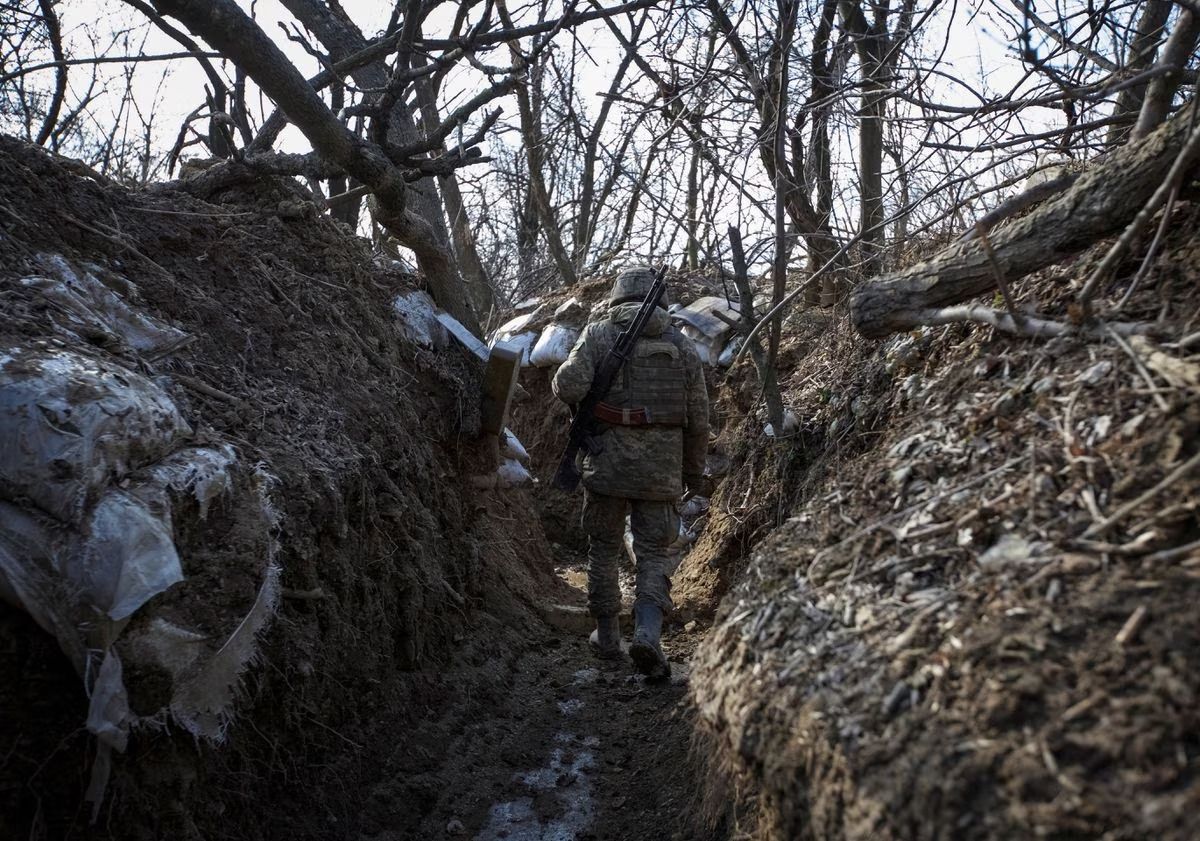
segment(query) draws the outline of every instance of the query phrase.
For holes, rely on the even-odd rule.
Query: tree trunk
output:
[[[872,68],[870,72],[864,69],[864,87],[859,115],[860,221],[862,264],[862,273],[868,277],[878,274],[881,268],[883,248],[885,243],[882,170],[883,152],[883,126],[886,89],[876,82],[877,68]]]
[[[1149,68],[1153,63],[1162,32],[1172,7],[1170,0],[1147,0],[1138,24],[1137,30],[1126,57],[1125,68],[1128,73],[1135,74]],[[1120,91],[1113,112],[1114,116],[1131,115],[1139,113],[1146,95],[1147,85],[1143,84]],[[1118,124],[1110,128],[1107,139],[1109,145],[1117,145],[1129,135],[1131,126]]]
[[[990,235],[994,266],[979,238],[957,243],[933,258],[896,275],[863,284],[851,295],[851,317],[857,329],[867,337],[880,337],[924,323],[931,312],[995,289],[997,270],[1010,283],[1081,250],[1125,227],[1159,188],[1191,132],[1190,119],[1196,108],[1195,102],[1140,143],[1124,145],[1083,174],[1071,188],[1024,217]]]
[[[604,195],[597,203],[595,188],[596,168],[601,136],[617,94],[633,60],[633,51],[627,48],[608,89],[608,96],[603,98],[595,123],[587,137],[584,152],[579,204],[573,240],[573,250],[576,266],[581,269],[585,266],[587,254],[596,230],[596,218],[602,208]],[[642,15],[634,26],[631,42],[637,43],[649,12]]]
[[[1130,141],[1137,141],[1145,137],[1157,127],[1167,116],[1173,99],[1182,78],[1182,72],[1200,37],[1200,16],[1185,8],[1181,13],[1163,49],[1159,65],[1170,70],[1166,74],[1155,78],[1150,83],[1136,124],[1130,136]]]
[[[335,63],[366,48],[368,43],[356,25],[346,17],[318,0],[280,0],[286,9],[317,37]],[[447,252],[437,260],[438,265],[449,266],[457,276],[458,270],[450,250],[450,240],[441,203],[433,177],[409,184],[407,201],[411,210],[426,222],[420,229],[429,233],[436,245]],[[397,99],[388,116],[388,142],[396,146],[408,145],[420,139],[414,117],[402,97]],[[351,76],[359,87],[379,91],[387,86],[389,76],[386,64],[382,60],[363,65],[351,71]],[[416,251],[418,247],[397,235],[403,245]],[[430,243],[423,241],[419,246],[428,253]]]
[[[687,230],[687,267],[694,272],[699,269],[699,248],[698,234],[700,221],[699,216],[699,194],[700,190],[699,171],[701,155],[699,135],[699,123],[701,116],[697,115],[693,128],[691,144],[691,156],[687,177],[686,216]]]
[[[495,308],[495,298],[491,283],[480,257],[455,172],[438,177],[457,260],[466,284],[467,292],[477,313],[486,314]],[[415,85],[417,100],[425,125],[438,125],[440,121],[436,100],[436,95],[428,78],[417,80]],[[444,152],[445,148],[441,143],[440,147]]]
[[[480,329],[462,291],[461,282],[446,250],[439,245],[427,223],[406,207],[409,190],[401,172],[394,167],[378,147],[356,136],[345,127],[271,39],[242,10],[234,0],[155,0],[155,6],[163,13],[175,17],[204,38],[214,48],[242,68],[281,109],[310,142],[319,157],[362,181],[374,194],[383,212],[381,222],[416,253],[435,301],[474,332]]]

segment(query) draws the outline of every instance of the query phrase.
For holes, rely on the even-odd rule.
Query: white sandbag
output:
[[[720,296],[705,296],[670,313],[673,322],[688,326],[710,343],[721,343],[731,326],[725,319],[737,321],[740,317],[739,304]],[[718,317],[718,313],[725,318]]]
[[[716,355],[712,346],[704,335],[698,330],[688,325],[684,325],[681,329],[682,334],[691,340],[702,363],[706,365],[712,365]]]
[[[169,518],[153,512],[137,496],[120,489],[114,489],[105,493],[84,524],[86,537],[81,551],[66,559],[61,570],[71,585],[78,588],[84,602],[115,621],[129,617],[151,598],[183,580],[182,566],[174,544]]]
[[[507,340],[524,330],[533,318],[535,312],[531,311],[516,316],[503,324],[495,331],[493,340]]]
[[[769,422],[764,425],[764,434],[768,437],[785,437],[795,433],[799,428],[800,424],[797,415],[790,409],[785,409],[782,424],[783,429],[781,434],[777,436],[776,432],[772,424]]]
[[[531,331],[519,334],[505,338],[501,337],[496,340],[505,342],[514,352],[519,351],[521,354],[521,367],[530,367],[532,350],[539,337],[539,333]]]
[[[144,465],[162,458],[192,432],[168,395],[152,381],[121,366],[63,351],[20,350],[0,356],[0,441],[0,494],[25,497],[64,522],[79,522],[86,502],[97,498],[105,486]]]
[[[535,483],[534,478],[527,468],[517,460],[509,458],[502,460],[497,470],[497,483],[499,487],[507,488],[518,487],[528,487]]]
[[[501,442],[501,455],[506,459],[514,460],[524,465],[528,465],[530,461],[529,453],[512,431],[507,428],[504,431]]]
[[[101,336],[118,340],[134,350],[152,356],[158,356],[180,345],[187,337],[186,333],[131,307],[124,298],[89,271],[77,269],[60,255],[39,255],[36,261],[46,276],[32,276],[21,279],[22,285],[38,290],[50,305],[50,315],[59,329],[91,343]],[[122,278],[120,283],[132,294],[137,294],[132,282]]]
[[[413,343],[425,348],[444,349],[449,341],[446,329],[438,319],[435,303],[427,293],[421,290],[414,290],[398,295],[393,301],[393,309],[400,332]]]
[[[533,366],[544,367],[561,365],[567,359],[579,336],[581,331],[563,324],[554,323],[547,326],[542,332],[530,354],[530,361]]]
[[[744,337],[739,335],[734,337],[726,344],[717,361],[718,367],[729,367],[743,344]]]

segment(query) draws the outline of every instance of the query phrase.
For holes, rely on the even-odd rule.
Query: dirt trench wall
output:
[[[0,705],[6,721],[0,755],[0,836],[57,838],[69,832],[124,838],[302,837],[355,838],[365,825],[416,826],[440,787],[412,766],[414,754],[436,768],[436,752],[421,742],[421,722],[468,691],[472,674],[502,671],[518,638],[533,622],[529,595],[549,573],[546,545],[520,490],[483,497],[466,489],[469,474],[489,469],[476,443],[478,369],[454,349],[439,354],[407,343],[391,323],[391,299],[411,281],[373,263],[366,247],[338,224],[306,212],[293,188],[271,183],[224,196],[220,204],[202,202],[170,188],[131,192],[84,177],[36,149],[0,138],[0,336],[6,347],[35,344],[114,359],[155,381],[179,406],[197,442],[227,445],[266,475],[279,524],[270,535],[281,576],[276,614],[239,682],[237,700],[220,740],[192,740],[169,718],[133,733],[127,753],[118,756],[96,827],[86,830],[88,808],[83,800],[95,747],[83,726],[87,705],[80,679],[51,639],[25,615],[0,602]],[[151,359],[100,331],[65,339],[51,327],[59,314],[19,279],[39,272],[48,254],[89,269],[148,315],[184,332],[186,342]],[[186,579],[148,605],[175,598],[199,623],[214,600],[245,600],[250,581],[233,574],[255,548],[238,535],[239,512],[223,496],[194,534],[176,529]],[[396,801],[365,811],[361,792],[387,772],[402,770]],[[156,702],[154,676],[127,675],[149,708]]]
[[[1197,836],[1200,664],[1194,605],[1200,591],[1196,474],[1200,357],[1164,342],[1028,341],[962,326],[913,331],[799,374],[831,389],[823,411],[825,461],[784,523],[756,548],[696,655],[690,690],[715,759],[751,799],[762,837],[827,839],[1192,838]],[[1182,208],[1162,257],[1124,313],[1148,321],[1162,314],[1173,332],[1194,315],[1199,220],[1195,207]],[[1024,306],[1061,314],[1072,301],[1071,279],[1085,277],[1105,251],[1099,246],[1075,263],[1023,281],[1014,291]],[[1113,296],[1124,293],[1124,277],[1113,284]]]

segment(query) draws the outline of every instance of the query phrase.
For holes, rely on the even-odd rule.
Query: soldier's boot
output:
[[[636,603],[634,607],[635,629],[633,640],[629,652],[636,668],[651,680],[664,680],[670,677],[670,666],[661,648],[662,608],[652,603]]]
[[[598,656],[604,659],[618,659],[622,656],[619,618],[616,616],[602,616],[597,618],[597,627],[589,637],[589,643]]]

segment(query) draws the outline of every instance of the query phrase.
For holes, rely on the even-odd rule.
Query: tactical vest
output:
[[[666,335],[658,337],[643,337],[638,340],[630,357],[622,367],[620,374],[596,414],[600,420],[614,424],[635,426],[648,425],[681,427],[687,425],[686,402],[687,391],[685,366],[682,350]],[[614,413],[609,410],[618,410],[624,417]]]

